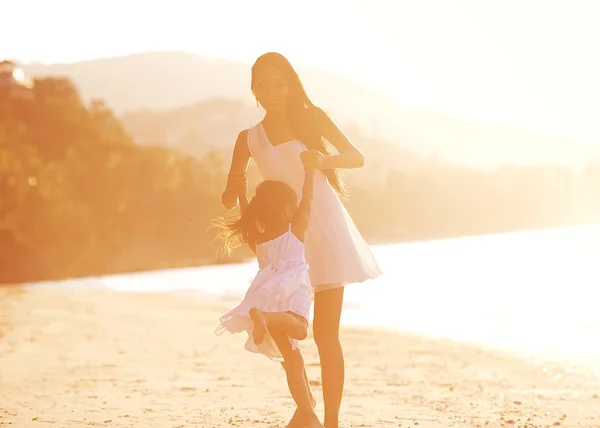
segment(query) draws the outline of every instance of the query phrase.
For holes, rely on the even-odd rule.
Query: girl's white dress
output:
[[[259,345],[254,344],[252,336],[253,324],[249,316],[250,309],[254,307],[266,312],[292,312],[308,320],[311,303],[312,288],[309,276],[309,266],[305,258],[305,245],[293,233],[290,226],[287,232],[274,239],[257,245],[256,252],[260,270],[252,282],[242,302],[236,307],[220,318],[220,324],[215,333],[220,334],[226,330],[232,333],[247,332],[248,336],[245,347],[249,352],[261,353],[276,361],[284,361],[277,346],[268,332],[265,336],[265,340]],[[293,350],[298,348],[298,340],[289,338]]]
[[[327,182],[325,174],[321,171],[316,171],[314,197],[312,207],[311,222],[305,238],[307,260],[310,267],[310,276],[315,293],[349,283],[361,282],[380,276],[381,271],[369,247],[355,225],[352,219],[334,190]],[[263,179],[283,181],[292,187],[300,198],[304,181],[304,168],[299,154],[307,149],[299,140],[293,140],[274,146],[270,143],[261,122],[248,130],[248,144],[251,155]]]

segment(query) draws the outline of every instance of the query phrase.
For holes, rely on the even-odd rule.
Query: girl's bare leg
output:
[[[253,339],[255,344],[262,343],[268,328],[279,330],[287,336],[294,339],[301,340],[306,339],[308,327],[306,322],[291,314],[286,312],[265,312],[253,307],[249,313],[250,317],[254,324]]]
[[[285,362],[287,382],[292,396],[298,407],[307,428],[323,428],[313,408],[304,377],[304,361],[299,349],[293,350],[289,342],[288,337],[301,340],[306,337],[308,327],[306,321],[302,321],[293,315],[287,313],[273,312],[263,312],[253,307],[250,311],[250,316],[254,324],[253,339],[256,344],[261,343],[267,331],[278,330],[283,334],[272,336],[283,356]]]
[[[297,407],[291,419],[286,426],[288,428],[304,428],[306,425],[302,419],[302,415],[299,408]],[[309,393],[311,404],[314,410],[316,405],[316,401],[312,392],[306,371],[306,368],[304,368],[304,379],[306,387]],[[270,330],[272,337],[277,333]],[[283,368],[287,371],[285,363],[282,363]]]

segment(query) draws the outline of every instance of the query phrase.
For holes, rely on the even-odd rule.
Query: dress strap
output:
[[[251,155],[255,159],[263,153],[269,149],[269,143],[265,136],[264,132],[262,132],[262,127],[261,123],[260,123],[248,129],[247,142]]]

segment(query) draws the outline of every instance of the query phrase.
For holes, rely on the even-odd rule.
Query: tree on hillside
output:
[[[225,183],[232,143],[239,127],[223,115],[218,134],[228,141],[227,148],[204,147],[202,157],[188,156],[181,150],[166,147],[160,136],[156,136],[157,145],[137,145],[119,120],[102,100],[94,100],[88,105],[82,102],[77,89],[69,80],[61,78],[40,78],[24,91],[12,91],[9,86],[0,85],[0,264],[0,282],[14,282],[197,265],[216,262],[217,243],[213,242],[214,233],[206,233],[209,222],[216,217],[233,215],[224,211],[220,203],[220,193]],[[361,231],[369,242],[417,240],[545,227],[557,227],[582,222],[600,222],[600,168],[598,163],[590,163],[580,178],[562,167],[508,167],[484,171],[422,158],[379,140],[366,137],[355,128],[352,135],[365,147],[367,166],[361,171],[348,171],[350,199],[346,204]],[[217,134],[209,115],[203,123],[209,124],[205,135],[201,126],[196,130],[208,140]],[[248,177],[250,197],[259,178],[256,168],[251,166]],[[195,114],[184,109],[185,121],[194,120]],[[248,251],[236,253],[237,259],[249,256]],[[207,115],[213,114],[209,108],[198,106]]]
[[[216,248],[204,232],[210,218],[222,213],[218,204],[207,202],[218,200],[215,183],[223,178],[222,163],[212,156],[202,162],[163,148],[137,146],[108,107],[97,99],[88,106],[83,104],[75,87],[66,79],[48,78],[35,80],[34,98],[1,97],[0,102],[0,179],[1,201],[0,214],[3,260],[10,265],[25,265],[29,268],[20,270],[21,279],[32,279],[39,276],[33,267],[43,265],[45,269],[44,277],[60,277],[174,266],[182,263],[193,264],[214,258]],[[13,282],[16,277],[3,270],[0,279]]]

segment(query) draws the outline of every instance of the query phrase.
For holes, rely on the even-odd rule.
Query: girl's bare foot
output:
[[[260,310],[256,308],[250,308],[249,315],[254,325],[252,334],[254,343],[257,345],[263,342],[265,335],[267,331],[267,327],[263,316]]]
[[[308,425],[305,424],[299,409],[297,407],[290,421],[286,426],[286,428],[304,428]],[[311,392],[310,396],[311,404],[313,408],[313,410],[316,406],[316,400],[312,394]]]
[[[323,428],[325,427],[321,424],[316,415],[312,416],[314,417],[311,417],[310,421],[307,422],[306,427],[309,428]]]

